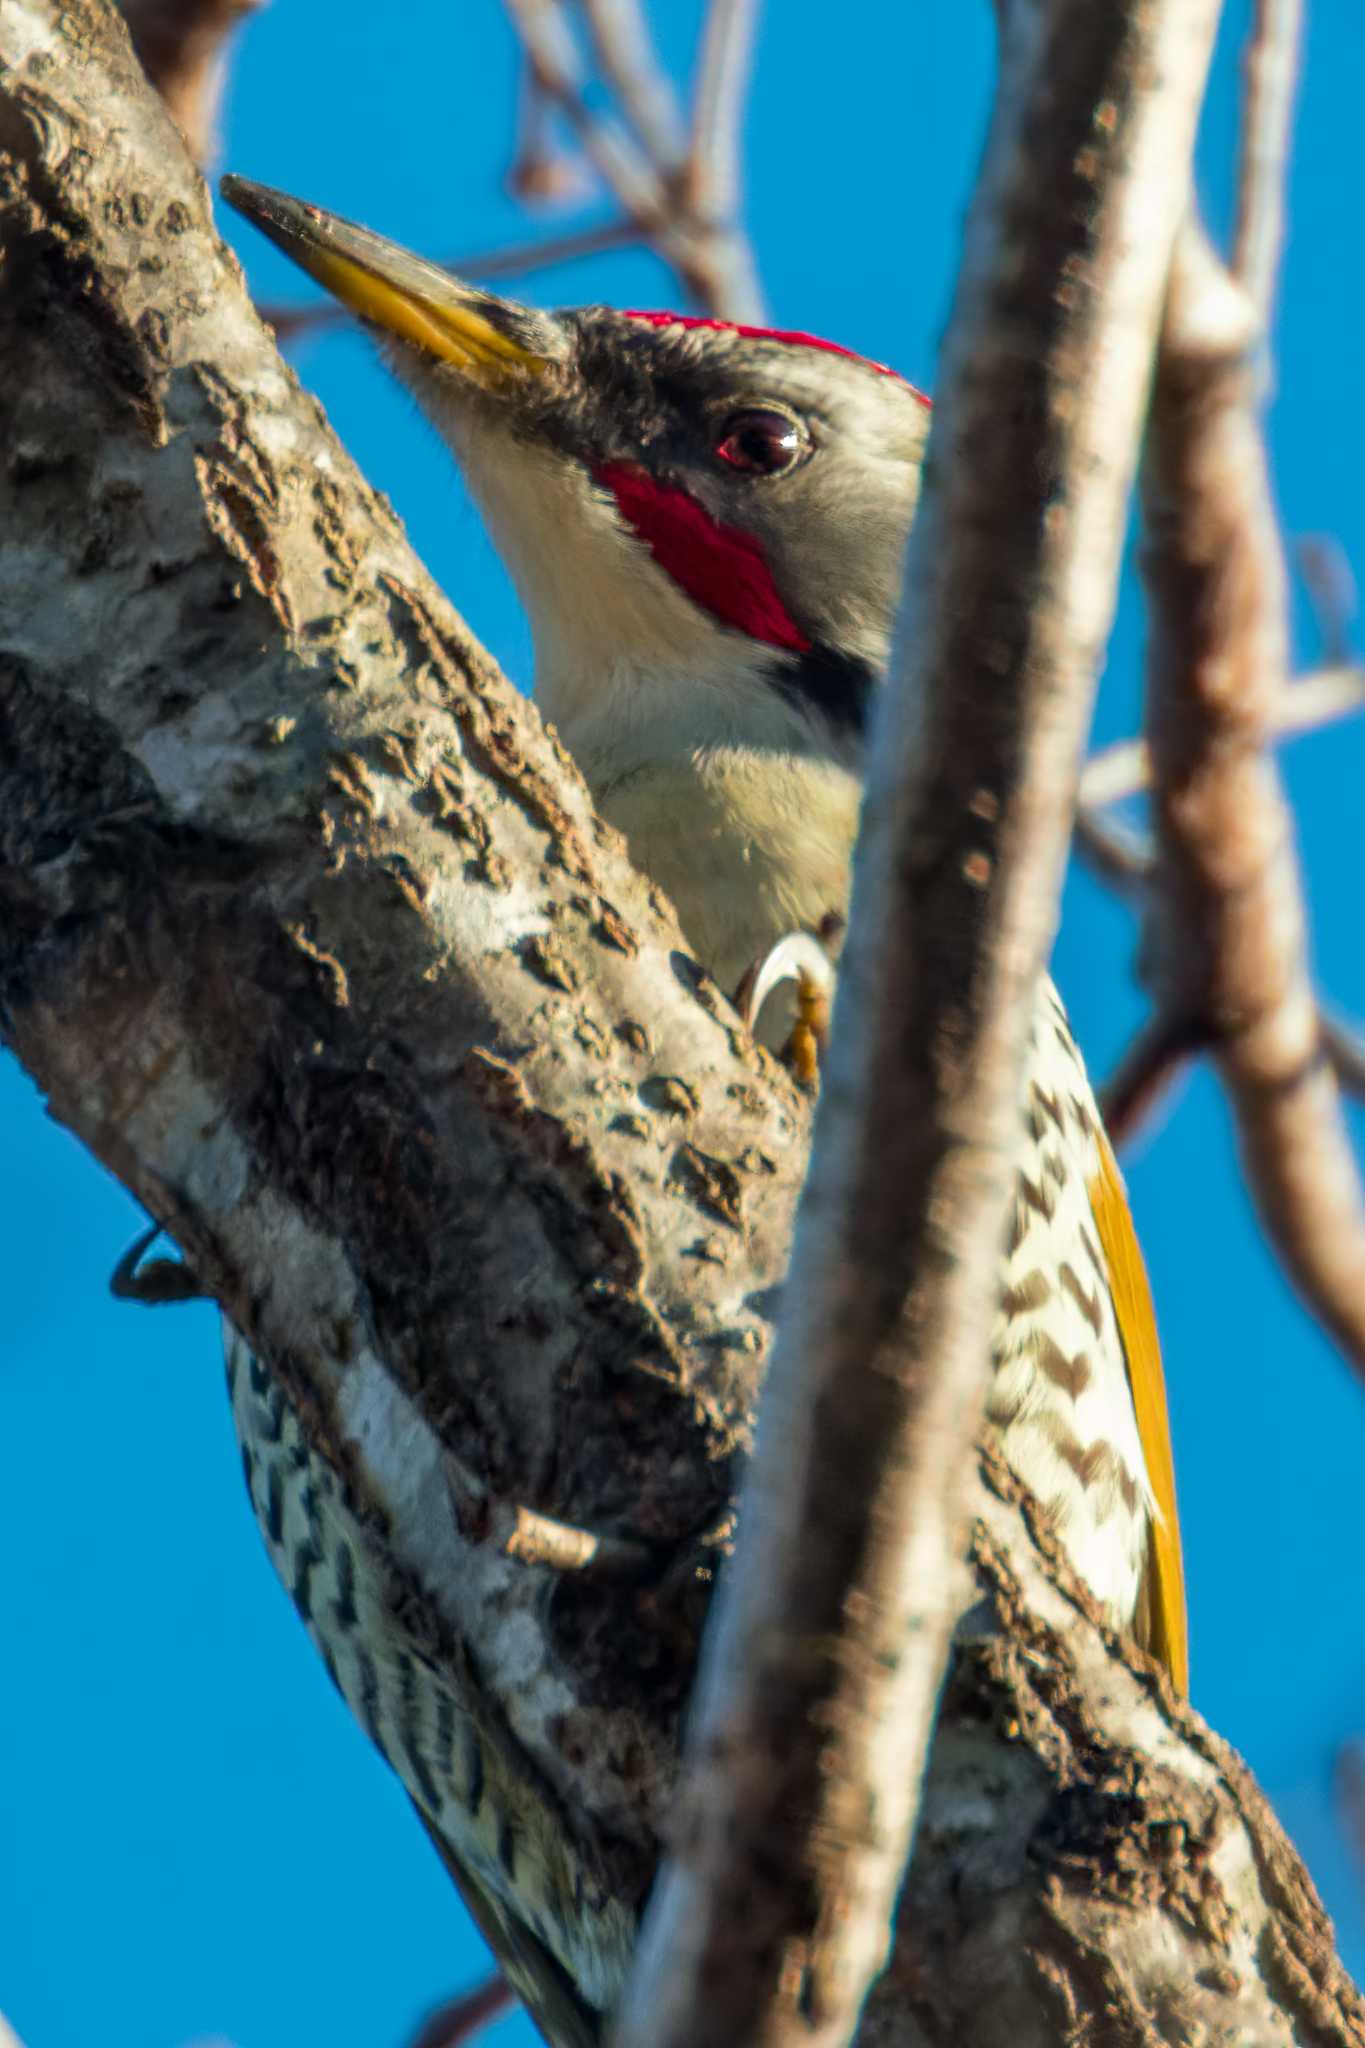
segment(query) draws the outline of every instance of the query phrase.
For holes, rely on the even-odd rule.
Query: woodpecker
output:
[[[928,400],[889,368],[811,336],[670,313],[590,307],[547,313],[480,290],[367,230],[270,189],[227,178],[224,196],[360,318],[451,448],[517,586],[534,634],[537,701],[578,762],[600,812],[624,833],[634,862],[671,895],[695,953],[728,991],[788,933],[830,930],[846,908],[870,707],[884,669],[929,422]],[[1184,1690],[1186,1671],[1183,1583],[1163,1377],[1148,1285],[1121,1181],[1060,997],[1044,976],[1033,1017],[1014,1203],[1001,1272],[987,1427],[1037,1500],[1112,1624],[1137,1634]],[[286,1584],[296,1582],[299,1552],[349,1560],[321,1567],[351,1613],[365,1605],[363,1665],[320,1626],[318,1597],[306,1616],[347,1695],[404,1778],[517,1987],[554,2043],[592,2042],[628,1960],[633,1924],[546,1852],[511,1868],[498,1843],[509,1810],[524,1842],[535,1833],[534,1798],[466,1702],[413,1700],[412,1662],[378,1583],[363,1591],[362,1535],[318,1520],[339,1507],[335,1486],[306,1511],[270,1444],[307,1456],[302,1431],[261,1365],[229,1341],[235,1411],[256,1507]],[[385,1704],[384,1677],[407,1657],[407,1707]]]

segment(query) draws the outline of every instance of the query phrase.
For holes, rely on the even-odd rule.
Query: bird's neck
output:
[[[691,947],[728,994],[755,958],[792,929],[817,926],[828,913],[844,909],[861,792],[860,740],[813,710],[790,676],[774,675],[769,650],[756,650],[752,663],[711,669],[625,661],[618,650],[589,678],[572,669],[541,668],[537,699],[580,766],[600,813],[626,836],[633,861],[674,900]]]
[[[790,663],[757,646],[748,654],[728,635],[726,645],[693,644],[683,665],[671,649],[625,649],[621,644],[578,646],[571,651],[538,647],[536,700],[572,753],[600,806],[624,782],[649,772],[695,773],[711,758],[736,753],[763,759],[792,756],[825,760],[859,773],[862,734],[855,723],[836,723],[801,691]]]

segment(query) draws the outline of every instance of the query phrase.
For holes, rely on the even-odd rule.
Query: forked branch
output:
[[[534,144],[519,148],[513,187],[522,198],[544,200],[576,188],[550,147],[548,123],[557,114],[587,171],[612,198],[613,216],[566,233],[451,262],[452,269],[478,280],[523,275],[605,250],[644,244],[671,269],[683,294],[703,313],[726,320],[762,321],[762,296],[751,247],[743,227],[739,147],[759,0],[710,0],[702,25],[697,84],[686,121],[655,51],[640,0],[583,0],[584,49],[567,0],[503,0],[526,66],[526,100]],[[269,310],[267,316],[283,339],[318,330],[347,317],[331,303]],[[588,89],[595,79],[610,102],[604,112]]]

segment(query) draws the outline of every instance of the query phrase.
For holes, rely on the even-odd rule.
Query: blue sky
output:
[[[228,2039],[238,2048],[398,2048],[423,2009],[482,1974],[483,1953],[396,1786],[341,1707],[269,1569],[248,1512],[227,1411],[214,1315],[201,1306],[152,1314],[108,1300],[108,1273],[143,1221],[132,1202],[56,1125],[12,1060],[0,1053],[0,1228],[7,1309],[0,1361],[0,1544],[4,1545],[7,1682],[0,1690],[0,2007],[30,2048],[178,2048]],[[1260,1244],[1216,1089],[1200,1074],[1127,1168],[1167,1348],[1190,1595],[1194,1701],[1249,1758],[1310,1861],[1357,1974],[1365,1969],[1365,1910],[1330,1808],[1333,1750],[1365,1727],[1365,1614],[1358,1593],[1365,1397],[1295,1303]],[[858,8],[790,0],[766,13],[747,143],[751,222],[774,320],[843,340],[931,387],[964,207],[986,113],[992,57],[985,0],[867,0]],[[372,7],[277,0],[243,35],[225,125],[224,165],[362,220],[436,256],[526,237],[527,218],[502,191],[516,81],[511,42],[496,0],[411,0],[378,35]],[[1365,282],[1353,245],[1365,23],[1357,0],[1317,0],[1311,12],[1271,429],[1277,486],[1290,533],[1333,535],[1353,564],[1365,563],[1365,414],[1358,397]],[[373,481],[392,497],[427,560],[514,677],[528,679],[528,642],[508,587],[438,444],[353,331],[301,345],[296,364]],[[1298,742],[1284,755],[1309,877],[1320,980],[1340,1010],[1365,1018],[1361,899],[1365,722]],[[1130,920],[1084,877],[1072,877],[1055,968],[1094,1071],[1105,1072],[1140,1016]],[[674,303],[677,295],[648,256],[616,254],[529,281],[524,294],[547,302]],[[1202,186],[1214,222],[1226,219],[1242,5],[1231,6],[1201,147]],[[1141,665],[1140,611],[1129,579],[1097,719],[1102,739],[1133,729]],[[264,240],[230,215],[222,221],[263,301],[296,301],[311,289]],[[655,0],[677,69],[687,63],[697,11],[690,0]],[[519,2016],[489,2033],[497,2048],[533,2039]],[[1298,657],[1316,658],[1312,616],[1298,603]]]

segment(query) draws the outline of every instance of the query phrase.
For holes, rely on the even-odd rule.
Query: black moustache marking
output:
[[[868,661],[819,644],[802,653],[786,655],[769,666],[766,672],[774,687],[792,704],[806,711],[838,739],[862,739],[866,734],[870,719],[873,692],[877,682],[877,672]]]

